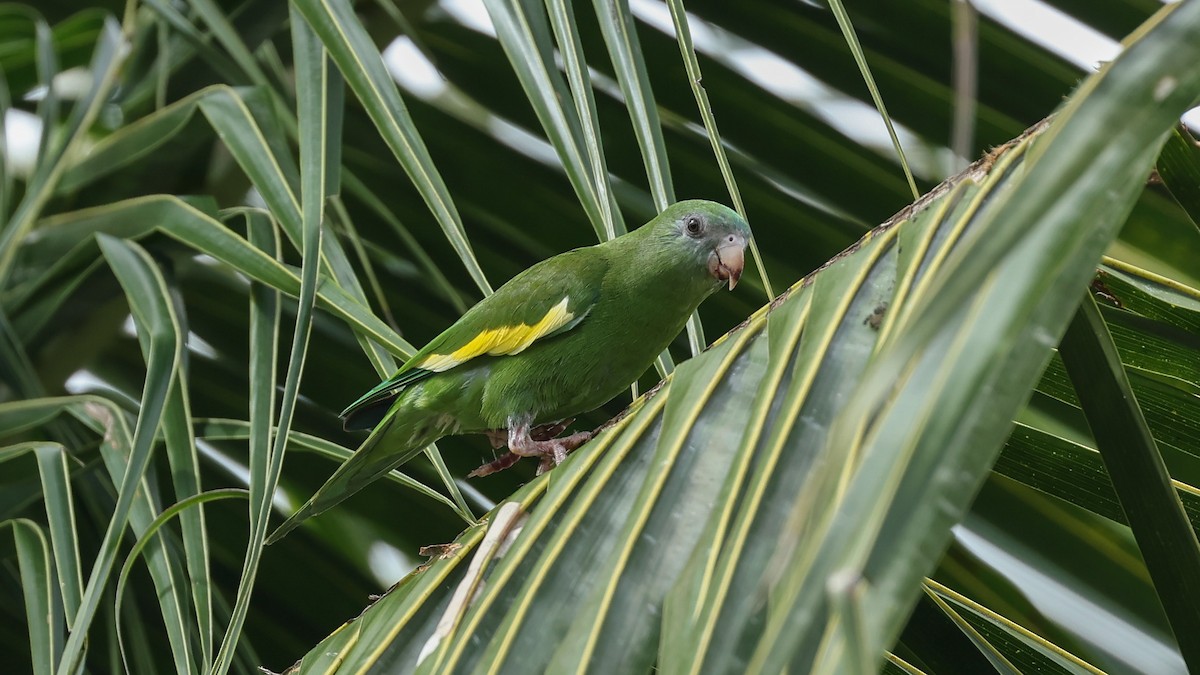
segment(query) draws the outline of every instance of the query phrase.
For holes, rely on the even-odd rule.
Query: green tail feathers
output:
[[[315,516],[335,506],[361,489],[417,455],[427,446],[447,433],[429,413],[399,408],[390,411],[349,459],[343,463],[318,491],[266,539],[266,545],[273,544],[310,517]]]

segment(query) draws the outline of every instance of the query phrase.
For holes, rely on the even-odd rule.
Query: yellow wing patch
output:
[[[482,355],[514,355],[523,351],[537,340],[559,329],[574,319],[574,314],[568,311],[568,298],[564,297],[560,302],[549,310],[543,318],[533,325],[522,324],[491,329],[482,332],[465,345],[448,354],[430,354],[413,367],[435,372],[442,372]]]

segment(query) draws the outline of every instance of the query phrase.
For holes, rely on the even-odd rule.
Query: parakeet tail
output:
[[[278,527],[266,540],[267,545],[276,542],[305,520],[335,506],[373,481],[419,454],[424,448],[444,435],[447,431],[425,412],[401,408],[389,412],[351,457],[339,467],[327,481],[309,500]]]

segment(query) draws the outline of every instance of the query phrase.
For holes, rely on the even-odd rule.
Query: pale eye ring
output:
[[[693,215],[688,217],[685,221],[685,230],[689,235],[694,237],[699,235],[703,229],[703,225],[699,217]]]

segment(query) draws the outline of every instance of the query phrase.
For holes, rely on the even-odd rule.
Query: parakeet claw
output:
[[[467,477],[485,476],[511,467],[522,457],[537,457],[541,459],[536,475],[540,475],[564,461],[568,454],[586,442],[593,436],[593,432],[583,431],[560,438],[555,438],[575,420],[570,419],[530,428],[527,423],[515,423],[507,432],[507,443],[509,451],[491,462],[483,465],[472,471]],[[490,430],[485,432],[494,447],[499,447],[498,441],[504,432],[500,430]]]
[[[510,452],[505,452],[494,460],[488,463],[482,465],[471,471],[466,477],[473,478],[485,476],[493,474],[511,467],[520,459],[520,456]]]
[[[575,421],[575,417],[563,420],[536,426],[531,429],[529,434],[531,439],[535,441],[545,441],[555,439]]]

